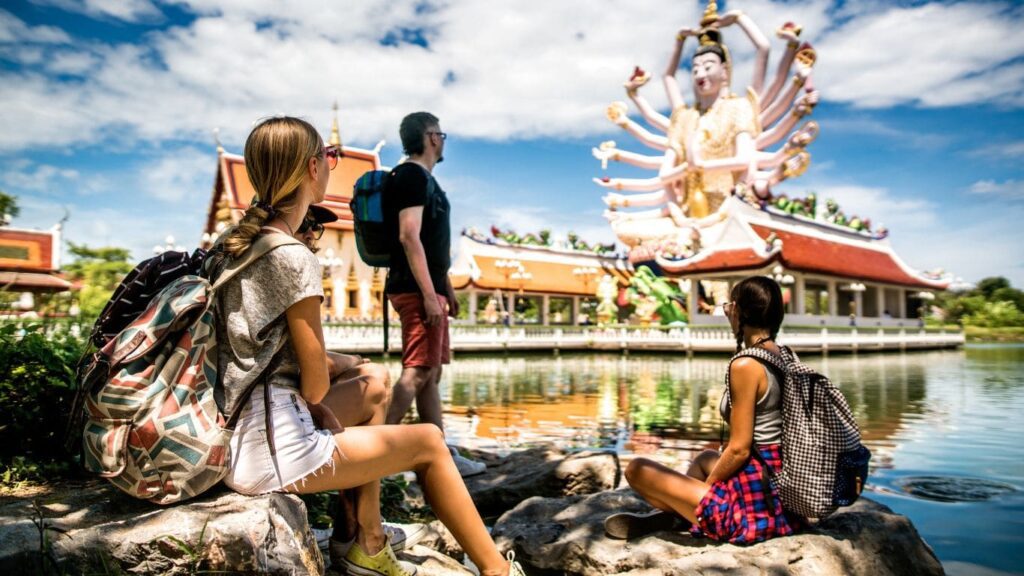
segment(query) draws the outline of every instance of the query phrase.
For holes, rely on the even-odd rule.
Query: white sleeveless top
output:
[[[777,444],[781,442],[782,424],[782,393],[780,384],[775,373],[766,366],[762,366],[766,373],[768,385],[766,392],[757,402],[755,406],[755,415],[753,441],[755,445]],[[730,420],[731,407],[727,401],[727,396],[723,394],[720,404],[720,413],[726,422]]]

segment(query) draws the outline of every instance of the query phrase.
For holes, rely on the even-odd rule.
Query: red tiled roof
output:
[[[33,272],[22,272],[2,271],[0,274],[0,288],[11,291],[64,291],[72,288],[72,284],[66,280],[52,274]]]
[[[754,269],[762,267],[772,260],[775,256],[765,256],[749,248],[717,251],[702,259],[689,264],[683,260],[677,268],[668,263],[659,261],[660,268],[670,273],[682,273],[686,274],[711,271],[733,271]]]
[[[907,272],[888,250],[880,250],[831,241],[794,232],[755,224],[751,224],[754,231],[764,239],[774,232],[782,241],[781,262],[786,267],[798,271],[819,273],[859,280],[869,280],[907,286],[932,289],[945,288],[946,284],[940,281],[929,281],[915,276]]]

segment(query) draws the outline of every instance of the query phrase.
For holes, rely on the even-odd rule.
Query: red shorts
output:
[[[431,368],[450,363],[450,352],[447,309],[447,297],[437,295],[442,312],[442,320],[438,325],[430,326],[425,325],[425,313],[422,294],[418,293],[389,294],[388,298],[400,318],[402,330],[402,341],[403,345],[402,364],[404,368],[415,367],[426,367]]]

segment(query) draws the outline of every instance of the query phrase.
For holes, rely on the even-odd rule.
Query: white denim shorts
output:
[[[330,430],[317,430],[306,404],[296,388],[271,386],[271,398],[272,432],[277,456],[272,454],[267,439],[264,397],[264,386],[259,386],[252,394],[237,423],[230,442],[231,456],[229,471],[223,482],[230,488],[247,496],[277,491],[297,482],[333,462],[336,441]]]

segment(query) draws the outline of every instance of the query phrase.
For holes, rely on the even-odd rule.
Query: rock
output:
[[[567,498],[530,498],[500,518],[491,533],[502,551],[514,549],[520,562],[539,571],[575,575],[725,574],[736,575],[790,574],[799,575],[840,574],[881,576],[892,575],[943,575],[943,569],[930,547],[922,540],[909,520],[866,498],[826,519],[804,533],[749,546],[723,544],[707,539],[694,539],[686,532],[661,532],[631,541],[612,540],[603,535],[603,519],[612,513],[649,511],[650,507],[629,489]]]
[[[308,524],[304,503],[297,496],[281,494],[247,497],[221,488],[201,498],[170,507],[162,507],[132,498],[105,484],[94,484],[91,489],[57,497],[40,498],[47,524],[65,532],[48,531],[51,542],[50,556],[60,568],[57,573],[108,572],[112,569],[137,574],[181,575],[204,571],[250,574],[324,574],[323,562]],[[13,574],[26,569],[37,570],[40,560],[39,533],[32,521],[32,504],[22,501],[0,507],[0,573]]]
[[[466,479],[466,485],[481,515],[485,517],[497,516],[516,506],[525,498],[533,496],[558,497],[587,494],[615,488],[621,477],[621,469],[617,455],[611,451],[587,451],[566,455],[561,451],[544,447],[530,449],[515,453],[502,460],[488,461],[486,456],[473,454],[489,462],[487,473]]]
[[[435,550],[460,562],[465,558],[465,553],[450,531],[439,521],[435,521],[427,524],[427,534],[419,541],[419,546]]]

